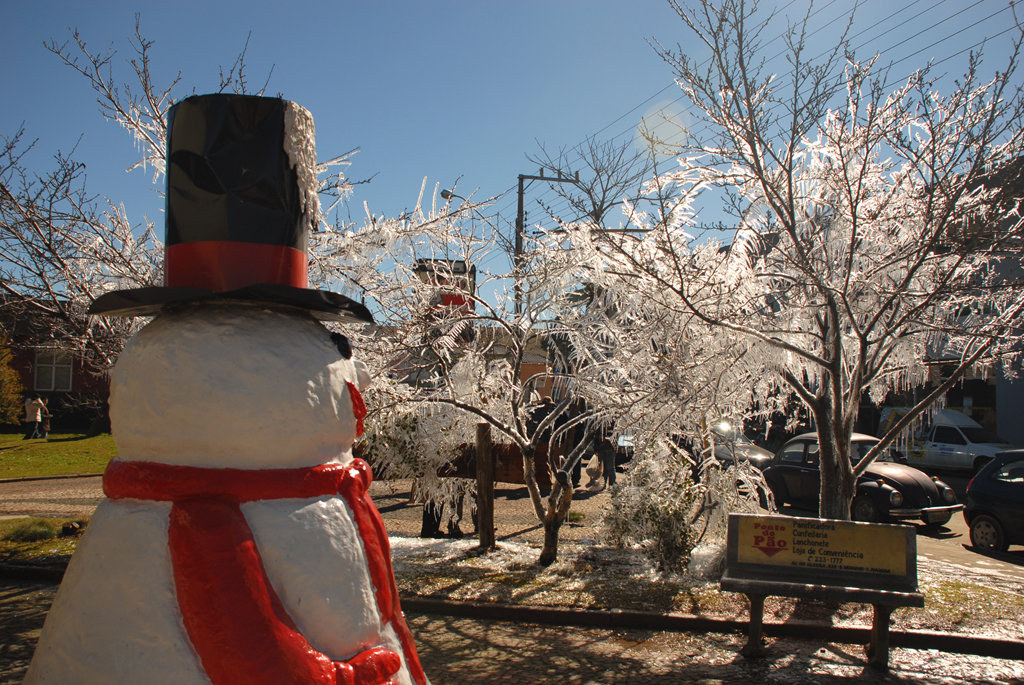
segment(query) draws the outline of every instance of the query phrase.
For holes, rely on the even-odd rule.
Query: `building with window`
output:
[[[71,392],[73,388],[73,380],[74,360],[73,356],[57,348],[43,348],[35,350],[34,371],[34,381],[31,386],[35,391],[47,393],[54,392]]]
[[[51,411],[58,416],[85,410],[83,419],[93,417],[96,409],[103,405],[109,393],[109,376],[104,373],[98,373],[92,368],[86,355],[77,350],[72,340],[64,338],[60,333],[60,326],[50,326],[36,314],[29,314],[29,309],[19,306],[8,297],[0,302],[0,335],[12,353],[11,366],[18,374],[26,392],[35,393],[48,398]]]

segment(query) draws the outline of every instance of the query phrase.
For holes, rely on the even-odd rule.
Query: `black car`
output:
[[[717,460],[727,466],[740,461],[747,461],[761,471],[771,464],[773,456],[769,451],[758,446],[727,420],[721,420],[714,423],[710,428],[714,441],[714,455]]]
[[[915,468],[899,463],[900,455],[894,450],[889,450],[867,468],[857,481],[856,493],[851,506],[851,516],[855,521],[877,522],[919,519],[930,525],[943,525],[964,506],[957,503],[954,491],[944,483]],[[819,448],[817,434],[807,433],[789,440],[775,456],[771,466],[764,470],[764,476],[778,506],[785,504],[812,509],[819,509],[820,479],[818,459]],[[856,464],[879,440],[871,436],[854,433],[851,440],[851,457]]]
[[[970,531],[970,540],[975,547],[986,550],[1005,551],[1010,544],[1024,545],[1024,450],[1013,450],[997,454],[994,460],[980,470],[967,486],[967,504],[964,510],[964,517]]]

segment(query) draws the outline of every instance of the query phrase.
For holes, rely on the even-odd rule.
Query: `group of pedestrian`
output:
[[[420,538],[461,538],[465,535],[459,526],[464,516],[464,506],[468,495],[474,536],[478,533],[478,518],[477,501],[475,493],[465,489],[457,494],[455,500],[446,504],[436,499],[429,499],[423,506]],[[441,532],[442,524],[447,523],[447,535]]]
[[[26,433],[23,439],[45,439],[50,429],[50,421],[51,415],[48,410],[48,399],[37,394],[31,394],[26,397],[25,404],[25,413]]]

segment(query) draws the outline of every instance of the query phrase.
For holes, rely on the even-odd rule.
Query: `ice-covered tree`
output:
[[[640,256],[658,239],[682,242],[692,240],[680,223],[659,238],[643,241],[647,227],[613,222],[623,214],[608,211],[625,204],[633,217],[641,207],[662,210],[673,205],[677,216],[685,215],[685,198],[672,183],[642,183],[644,175],[657,173],[664,146],[651,136],[648,153],[638,153],[634,146],[590,141],[542,161],[547,171],[574,178],[573,163],[583,168],[579,184],[566,184],[562,192],[584,223],[572,224],[552,214],[559,226],[539,233],[538,244],[545,266],[568,274],[576,289],[559,310],[553,357],[557,367],[586,382],[578,384],[581,399],[595,408],[607,436],[624,438],[633,445],[634,458],[603,521],[609,540],[617,544],[640,544],[662,567],[677,568],[686,563],[691,547],[706,537],[721,540],[728,512],[756,510],[758,499],[766,494],[760,475],[746,464],[723,465],[714,458],[714,437],[707,427],[724,417],[734,419],[775,409],[780,395],[762,374],[757,350],[740,336],[721,336],[694,315],[680,315],[677,302],[657,289],[636,289],[623,282],[609,260],[611,244]],[[671,269],[672,265],[647,258],[649,267]],[[719,260],[713,251],[701,256]]]
[[[604,521],[609,540],[617,544],[639,544],[665,569],[685,567],[691,547],[705,537],[721,539],[728,512],[755,510],[764,485],[758,473],[746,464],[724,465],[716,461],[706,428],[716,419],[751,414],[755,398],[776,397],[771,379],[763,376],[759,349],[741,336],[723,335],[682,307],[677,297],[660,282],[672,280],[674,265],[664,258],[670,245],[692,241],[681,222],[661,223],[658,230],[630,233],[591,223],[568,225],[550,232],[542,239],[548,264],[563,263],[585,286],[580,292],[580,306],[562,312],[559,350],[568,369],[599,381],[581,387],[584,398],[603,411],[612,433],[629,437],[635,454],[623,482],[613,492],[613,501]],[[653,187],[651,197],[657,203],[682,199]],[[692,255],[697,260],[719,260],[716,250]],[[760,402],[762,412],[775,407],[768,401]],[[634,267],[644,263],[647,279]],[[687,215],[680,204],[678,215]]]
[[[24,343],[59,342],[65,349],[91,361],[94,370],[102,372],[109,368],[134,327],[132,322],[118,319],[90,321],[85,312],[90,302],[109,289],[149,285],[161,276],[159,243],[150,225],[132,226],[122,205],[92,197],[85,187],[85,165],[58,152],[51,169],[41,174],[33,173],[22,160],[33,145],[24,143],[21,129],[9,138],[3,137],[0,158],[0,299],[5,321],[30,323],[31,338],[18,341]]]
[[[482,230],[480,206],[442,204],[424,208],[421,197],[413,210],[393,219],[367,214],[360,223],[327,218],[331,207],[348,198],[354,184],[336,169],[347,165],[347,154],[318,165],[322,211],[318,229],[310,236],[311,284],[347,292],[370,303],[376,310],[378,325],[368,330],[350,326],[347,332],[379,380],[366,397],[380,425],[373,436],[386,442],[413,435],[418,441],[418,461],[410,473],[433,474],[471,434],[475,419],[490,422],[504,438],[523,449],[526,477],[538,515],[553,532],[542,558],[552,560],[557,552],[557,531],[568,510],[571,493],[557,486],[547,506],[539,495],[531,457],[542,431],[554,425],[554,415],[537,431],[527,430],[531,386],[520,375],[526,352],[546,331],[547,302],[544,287],[531,287],[523,316],[514,317],[505,301],[492,305],[477,297],[472,311],[438,305],[459,292],[454,278],[417,278],[416,259],[433,259],[441,276],[450,259],[476,265],[495,246],[507,243],[499,233]],[[91,348],[99,369],[108,368],[139,321],[99,318],[91,321],[83,314],[92,300],[107,290],[148,285],[159,281],[162,246],[150,225],[132,226],[121,207],[107,200],[98,204],[85,192],[82,163],[58,155],[56,171],[37,177],[22,164],[21,132],[7,140],[1,160],[3,234],[0,240],[3,287],[22,304],[58,316],[72,345]],[[137,20],[131,64],[136,83],[117,87],[112,74],[113,51],[93,54],[76,30],[68,43],[48,45],[53,53],[88,80],[98,96],[101,113],[130,132],[141,152],[136,168],[154,170],[153,182],[159,182],[164,172],[167,115],[178,79],[163,89],[150,78],[149,42],[139,29]],[[221,73],[221,90],[245,91],[244,50],[230,70]],[[400,447],[382,452],[395,460],[380,467],[396,475],[410,456]],[[442,496],[451,489],[447,483],[425,476],[425,487]],[[484,275],[480,288],[507,275]]]
[[[28,142],[23,128],[9,136],[0,134],[0,305],[9,321],[29,322],[32,335],[27,344],[56,341],[67,351],[80,355],[97,374],[111,368],[124,344],[143,322],[133,319],[86,316],[91,301],[111,290],[157,285],[162,279],[163,246],[151,222],[132,223],[123,205],[93,193],[85,184],[85,164],[70,154],[57,153],[49,169],[39,173],[25,162],[36,141]],[[134,78],[119,85],[114,78],[114,50],[92,53],[77,29],[66,43],[49,42],[47,49],[88,81],[96,95],[101,115],[128,131],[141,155],[128,171],[153,169],[153,184],[162,181],[166,152],[166,121],[181,74],[164,87],[155,83],[150,70],[151,42],[143,36],[137,14],[135,35],[129,40],[133,55],[127,61]],[[333,169],[346,163],[346,154],[319,166],[321,193],[330,206],[347,196],[354,184]],[[219,89],[245,93],[244,48],[228,71],[221,70]]]
[[[819,60],[808,59],[807,20],[786,30],[789,73],[770,74],[764,65],[761,40],[771,22],[745,0],[706,0],[696,3],[671,3],[693,36],[711,51],[711,60],[698,64],[680,48],[660,46],[698,120],[674,170],[650,181],[649,190],[666,198],[648,211],[626,207],[636,238],[579,225],[569,235],[610,291],[635,291],[719,340],[746,341],[748,362],[763,364],[766,387],[795,394],[814,419],[821,446],[821,516],[847,520],[857,477],[910,422],[975,365],[1013,354],[1022,310],[1020,283],[1008,275],[1020,261],[1019,160],[1024,151],[1024,100],[1013,78],[1019,57],[1020,35],[1007,64],[990,79],[982,78],[980,56],[974,55],[947,95],[938,91],[926,66],[891,93],[884,85],[892,75],[874,59],[861,63],[846,53],[845,35]],[[946,361],[954,369],[858,463],[850,462],[850,437],[864,392],[879,402],[887,393],[922,385],[928,377],[927,361]],[[688,235],[694,198],[712,189],[720,191],[741,225],[729,249]]]
[[[585,391],[606,382],[594,371],[593,375],[556,369],[524,377],[524,363],[566,328],[558,313],[573,304],[576,270],[546,259],[536,250],[525,253],[519,313],[514,305],[507,271],[475,270],[473,287],[467,287],[471,270],[511,242],[497,232],[474,201],[438,205],[436,188],[427,205],[421,197],[414,210],[397,219],[369,217],[362,225],[333,233],[319,246],[324,264],[332,263],[357,294],[376,304],[377,325],[371,329],[347,329],[363,356],[369,359],[377,378],[366,399],[380,432],[371,435],[367,447],[386,473],[423,479],[427,485],[436,480],[434,473],[457,456],[460,444],[472,442],[475,423],[486,422],[493,428],[495,442],[514,445],[522,456],[524,478],[537,516],[546,532],[539,563],[550,564],[557,558],[558,534],[571,506],[573,489],[564,474],[612,414],[601,404],[579,412],[576,402]],[[541,492],[533,460],[540,445],[565,441],[569,454],[547,453],[550,473],[563,472],[545,498]],[[556,408],[539,423],[534,421],[539,382],[558,387]],[[581,426],[585,439],[574,445],[567,440]],[[439,483],[432,494],[445,494]]]

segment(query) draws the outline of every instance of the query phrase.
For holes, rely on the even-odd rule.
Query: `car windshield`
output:
[[[961,431],[968,441],[972,443],[1005,443],[1008,442],[995,433],[986,429],[979,427],[960,427]]]
[[[727,442],[734,442],[737,444],[753,444],[751,440],[727,423],[722,422],[712,426],[711,431],[715,435],[716,439],[720,439]]]

